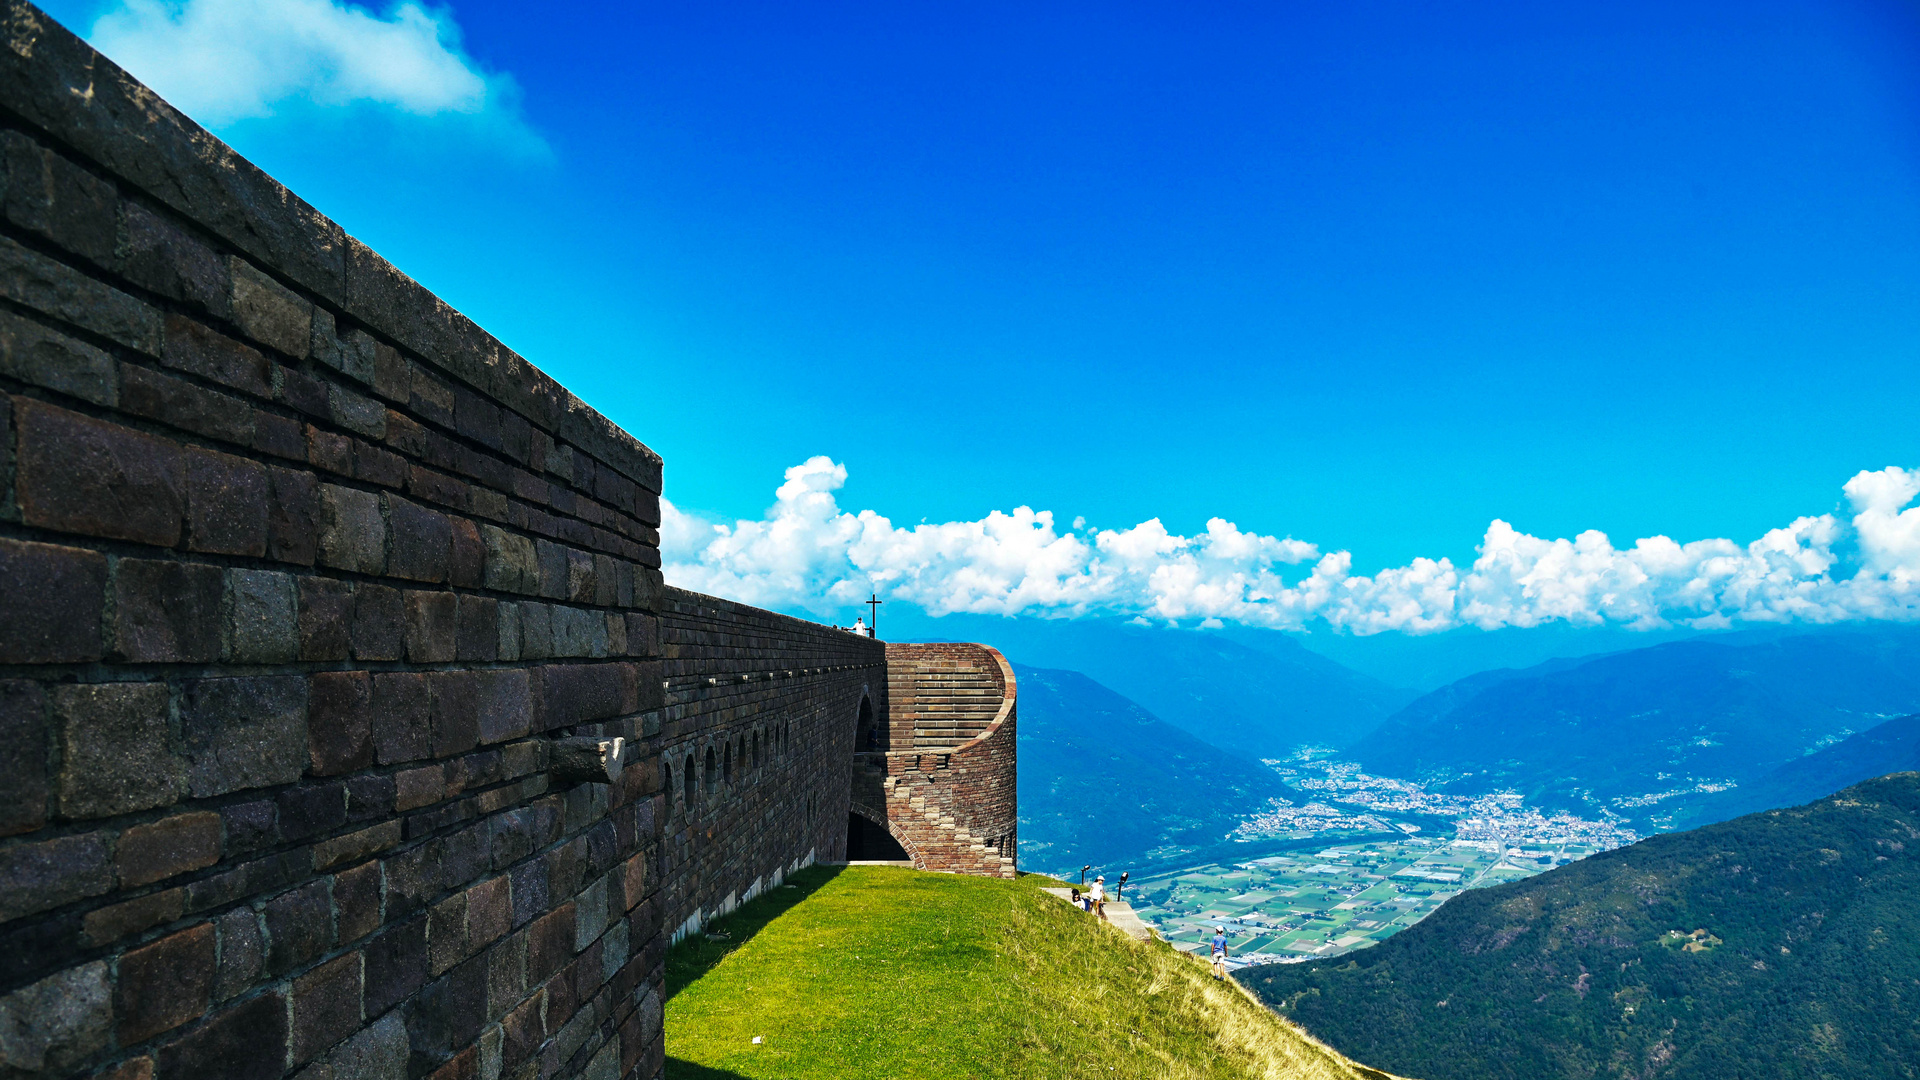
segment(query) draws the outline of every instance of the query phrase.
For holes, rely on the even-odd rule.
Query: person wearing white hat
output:
[[[1215,927],[1216,933],[1211,943],[1212,972],[1216,980],[1224,979],[1226,974],[1226,961],[1228,957],[1229,949],[1228,939],[1225,933],[1224,925],[1219,925]]]
[[[1106,919],[1104,912],[1104,876],[1097,876],[1089,892],[1093,911],[1102,919]]]

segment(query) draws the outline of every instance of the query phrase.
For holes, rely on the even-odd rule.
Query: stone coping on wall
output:
[[[696,657],[693,653],[677,654],[675,646],[668,645],[662,655],[668,660],[702,661],[699,666],[728,669],[719,673],[669,671],[665,687],[669,695],[742,683],[802,677],[884,666],[884,643],[854,633],[836,625],[814,622],[736,601],[666,585],[660,589],[657,610],[662,616],[726,621],[735,626],[789,627],[809,633],[843,634],[848,640],[843,643],[852,648],[872,647],[874,658],[855,664],[822,663],[796,666],[793,662],[768,664],[765,656],[728,656],[717,650],[704,650]]]
[[[660,456],[398,269],[29,2],[0,0],[0,101],[22,120],[113,172],[115,176],[241,251],[288,286],[332,306],[548,433],[579,447],[656,496],[662,492]]]

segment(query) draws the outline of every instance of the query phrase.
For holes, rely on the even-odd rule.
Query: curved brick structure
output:
[[[662,960],[669,940],[810,862],[844,859],[860,716],[892,740],[891,683],[904,686],[922,720],[879,803],[930,868],[1012,872],[1012,680],[991,650],[948,646],[902,651],[844,631],[665,587],[659,569],[661,459],[28,4],[0,0],[0,778],[0,1077],[519,1080],[657,1078],[663,1065]],[[626,740],[626,768],[609,784],[548,773],[554,739]],[[969,665],[985,676],[936,700],[937,673]]]
[[[1010,666],[996,650],[976,644],[890,644],[886,646],[889,706],[885,748],[866,752],[857,757],[853,811],[889,830],[918,868],[1012,877],[1015,872],[1017,845],[1016,759],[1016,683]]]

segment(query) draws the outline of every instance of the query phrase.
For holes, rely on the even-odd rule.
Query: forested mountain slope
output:
[[[1412,702],[1350,750],[1374,774],[1411,777],[1470,774],[1460,783],[1470,791],[1514,786],[1539,802],[1577,808],[1609,805],[1646,825],[1656,825],[1690,796],[1668,794],[1729,782],[1741,786],[1846,735],[1876,726],[1889,717],[1920,710],[1920,628],[1892,628],[1808,634],[1748,645],[1689,640],[1580,661],[1557,661],[1524,671],[1478,674]]]
[[[1244,816],[1286,791],[1277,775],[1256,761],[1216,748],[1160,720],[1135,703],[1079,673],[1014,665],[1019,689],[1019,790],[1022,867],[1061,870],[1087,863],[1099,865],[1136,858],[1166,843],[1202,844],[1218,841]]]
[[[1434,1080],[1821,1078],[1835,1080],[1910,1077],[1920,1059],[1920,774],[1908,772],[1875,779],[1808,805],[1655,837],[1518,882],[1459,894],[1426,920],[1379,945],[1332,962],[1260,967],[1241,976],[1261,997],[1342,1052],[1391,1072]]]
[[[1802,804],[1855,783],[1893,771],[1920,770],[1920,712],[1892,719],[1816,752],[1794,760],[1751,783],[1703,799],[1687,806],[1677,818],[1682,825],[1704,824],[1762,810]]]

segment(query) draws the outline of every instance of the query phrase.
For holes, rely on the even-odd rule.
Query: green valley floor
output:
[[[890,867],[812,868],[669,951],[667,962],[666,1030],[669,1080],[743,1078],[959,1078],[1006,1077],[1383,1079],[1312,1041],[1230,982],[1215,983],[1204,964],[1159,942],[1138,943],[1039,889],[1053,880],[1031,875],[1014,881],[925,873]]]

